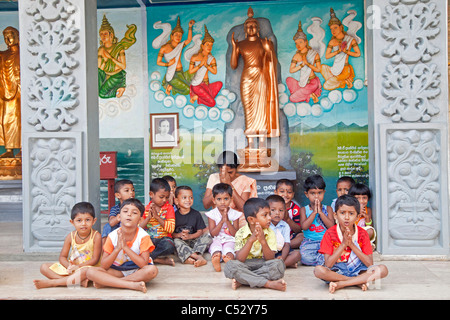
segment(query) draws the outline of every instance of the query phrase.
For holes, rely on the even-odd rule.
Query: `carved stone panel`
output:
[[[433,56],[439,52],[439,48],[435,46],[431,40],[437,37],[440,32],[439,23],[439,19],[440,13],[435,2],[428,0],[390,0],[390,5],[385,7],[385,13],[383,17],[382,30],[383,37],[390,43],[383,52],[383,55],[390,58],[392,63],[407,63],[430,62]]]
[[[35,245],[41,248],[61,248],[65,237],[74,228],[70,223],[71,208],[78,201],[81,194],[81,176],[82,166],[80,156],[81,152],[81,133],[74,133],[52,137],[45,134],[27,134],[25,138],[29,149],[29,159],[28,167],[26,188],[31,196],[28,200],[29,214],[28,219],[32,236],[30,240],[31,246]]]
[[[447,194],[446,177],[442,176],[442,166],[445,166],[445,154],[441,149],[441,145],[447,143],[445,126],[439,124],[422,126],[417,125],[400,125],[384,125],[380,126],[381,141],[386,147],[385,151],[387,156],[381,163],[381,167],[385,169],[382,174],[383,195],[382,199],[383,203],[384,219],[383,227],[388,235],[389,247],[398,253],[407,254],[417,254],[416,248],[428,248],[430,254],[435,250],[439,250],[448,245],[448,237],[445,241],[447,232],[442,229],[448,227],[447,212],[443,206]]]
[[[98,158],[99,154],[98,127],[97,63],[96,48],[97,39],[96,35],[96,2],[89,0],[54,0],[50,1],[30,0],[21,0],[19,4],[21,59],[23,66],[21,70],[22,92],[22,133],[23,147],[22,151],[23,203],[23,243],[25,252],[60,252],[65,236],[74,229],[70,222],[70,213],[74,204],[81,201],[89,201],[100,214],[99,192],[100,188]],[[101,224],[97,222],[94,228],[99,229]]]
[[[68,131],[79,120],[71,111],[79,105],[77,89],[79,88],[73,75],[74,70],[79,66],[79,61],[75,58],[75,54],[80,48],[77,23],[79,16],[77,7],[67,0],[51,1],[51,2],[31,0],[25,9],[29,22],[26,28],[26,54],[26,66],[29,71],[28,81],[23,85],[27,87],[28,94],[24,100],[24,105],[29,107],[32,111],[31,116],[27,117],[27,123],[33,126],[36,131]]]
[[[442,71],[447,65],[446,47],[447,35],[443,28],[448,1],[432,0],[371,0],[369,4],[381,9],[381,29],[368,30],[367,42],[372,49],[368,63],[369,86],[373,90],[369,96],[369,121],[374,121],[369,125],[370,165],[370,182],[374,195],[372,202],[374,218],[378,235],[377,248],[383,255],[444,255],[449,253],[448,160],[448,78],[442,75]]]
[[[384,10],[381,35],[386,41],[385,49],[381,52],[384,57],[389,58],[389,62],[383,75],[382,94],[389,102],[388,106],[382,108],[382,113],[390,118],[394,122],[429,122],[432,118],[440,113],[440,109],[436,104],[435,100],[441,93],[440,87],[441,83],[439,68],[436,63],[432,63],[433,59],[440,51],[435,40],[441,33],[439,16],[441,15],[435,2],[428,0],[389,0],[390,5],[386,6]]]
[[[389,105],[382,110],[383,114],[391,117],[392,121],[397,122],[429,122],[433,116],[438,114],[440,110],[433,101],[441,92],[439,87],[440,83],[440,72],[438,72],[436,64],[427,65],[422,63],[418,63],[410,67],[405,64],[393,65],[389,65],[386,71],[383,75],[383,96],[390,101]]]

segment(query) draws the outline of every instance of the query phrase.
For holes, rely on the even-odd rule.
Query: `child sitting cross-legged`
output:
[[[43,263],[40,269],[41,273],[49,279],[33,281],[37,289],[52,287],[80,285],[87,288],[88,281],[86,275],[88,267],[96,266],[100,260],[102,243],[100,234],[92,228],[96,221],[94,208],[92,204],[87,202],[80,202],[75,204],[71,211],[71,218],[70,222],[76,229],[66,236],[59,258],[59,263]]]
[[[186,264],[193,264],[196,268],[207,264],[207,260],[202,256],[207,249],[212,240],[211,236],[207,233],[207,229],[200,212],[192,208],[193,202],[193,190],[188,186],[179,186],[175,192],[175,204],[177,205],[178,209],[175,214],[175,231],[173,234],[174,242],[177,253],[181,261]]]
[[[102,236],[102,243],[104,244],[109,233],[116,229],[120,226],[118,215],[120,212],[120,208],[123,201],[135,197],[135,189],[132,181],[127,179],[123,179],[116,182],[114,186],[114,192],[115,198],[120,202],[110,209],[108,219],[108,223],[106,223],[103,229]]]
[[[323,265],[317,265],[314,270],[315,276],[329,283],[329,290],[331,294],[337,290],[349,286],[360,286],[363,291],[367,290],[370,282],[386,277],[388,273],[387,267],[383,265],[373,265],[372,249],[368,233],[362,228],[356,225],[357,218],[360,211],[360,205],[357,199],[350,195],[345,195],[338,198],[336,202],[336,213],[334,214],[337,224],[327,230],[321,242],[319,253],[323,254]]]
[[[215,271],[221,271],[221,267],[220,263],[222,258],[225,263],[234,259],[235,234],[239,227],[239,219],[244,213],[235,210],[230,207],[233,192],[232,188],[229,184],[219,183],[212,188],[213,201],[215,208],[212,210],[205,213],[208,218],[208,225],[210,234],[213,238],[213,241],[210,246],[211,260]]]
[[[224,276],[232,280],[232,288],[236,289],[242,285],[247,285],[251,287],[263,287],[282,291],[286,291],[286,284],[283,278],[285,270],[285,265],[282,259],[275,259],[275,253],[277,250],[277,245],[275,232],[270,227],[271,218],[269,205],[264,199],[258,198],[249,198],[244,205],[244,213],[247,223],[237,231],[235,238],[236,259],[228,261],[224,268]]]
[[[104,246],[104,249],[100,267],[94,268],[90,268],[87,273],[87,278],[93,281],[96,288],[106,287],[125,288],[145,292],[147,292],[146,283],[156,277],[158,270],[153,264],[150,254],[154,247],[149,235],[143,229],[139,227],[139,223],[144,212],[144,206],[138,199],[130,198],[122,203],[119,217],[121,226],[109,234]]]

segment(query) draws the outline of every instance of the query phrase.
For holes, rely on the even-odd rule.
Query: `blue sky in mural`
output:
[[[261,17],[269,19],[278,42],[278,59],[281,65],[281,78],[285,86],[287,76],[299,77],[289,73],[289,66],[296,49],[292,38],[297,30],[299,19],[309,40],[313,37],[306,31],[313,22],[312,18],[317,17],[322,20],[320,27],[326,32],[323,41],[326,46],[331,38],[331,34],[328,24],[330,17],[330,6],[334,9],[337,17],[342,21],[348,16],[350,11],[354,10],[356,14],[352,21],[361,24],[356,34],[360,39],[359,47],[362,54],[360,58],[350,58],[350,63],[353,67],[355,72],[355,86],[350,90],[341,89],[337,92],[323,91],[318,105],[314,110],[312,100],[310,106],[288,103],[289,92],[286,86],[283,97],[283,86],[280,87],[280,108],[287,106],[285,112],[288,116],[290,127],[302,121],[313,127],[320,124],[331,126],[339,122],[343,122],[348,125],[355,123],[361,126],[367,125],[367,89],[364,83],[365,78],[364,21],[364,1],[334,1],[284,1],[282,6],[280,2],[256,3],[251,4],[256,17]],[[228,33],[231,28],[244,22],[247,17],[248,3],[220,4],[210,4],[153,8],[148,8],[148,55],[149,71],[154,70],[163,77],[166,69],[156,65],[158,49],[153,49],[151,43],[162,32],[153,28],[154,22],[170,23],[174,28],[179,15],[184,32],[183,41],[187,38],[188,22],[193,18],[196,22],[193,29],[193,35],[199,34],[203,37],[205,24],[215,41],[212,53],[216,59],[218,67],[218,73],[210,76],[210,81],[221,81],[225,84],[226,61],[225,57],[228,46],[226,39]],[[204,127],[215,127],[220,129],[224,123],[220,121],[211,121],[207,116],[203,121]],[[322,64],[332,65],[333,60],[326,60],[324,53],[321,57]],[[180,117],[180,124],[189,123],[185,117]],[[183,60],[183,69],[187,70],[189,62]],[[175,112],[166,107],[158,112]],[[155,98],[150,94],[150,103],[155,102]],[[185,103],[189,104],[189,96]]]

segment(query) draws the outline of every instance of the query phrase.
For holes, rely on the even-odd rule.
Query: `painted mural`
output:
[[[259,23],[259,37],[271,39],[278,59],[278,97],[280,112],[280,122],[287,121],[286,135],[288,160],[283,166],[296,172],[298,184],[296,200],[300,203],[304,202],[302,187],[304,179],[312,173],[322,173],[327,183],[327,195],[324,201],[330,203],[335,196],[335,182],[341,176],[350,175],[359,181],[368,183],[368,132],[367,89],[365,83],[364,14],[363,1],[286,1],[281,5],[275,2],[251,3],[252,12]],[[147,32],[149,80],[149,114],[179,113],[179,147],[164,149],[151,149],[150,173],[152,178],[168,174],[173,176],[179,184],[197,186],[194,207],[202,209],[201,201],[208,176],[217,171],[214,161],[216,157],[229,144],[225,141],[238,135],[236,121],[243,113],[239,87],[239,78],[233,77],[230,62],[233,41],[245,39],[243,24],[248,18],[249,4],[234,4],[225,4],[158,7],[147,9]]]
[[[143,201],[146,194],[144,171],[150,170],[150,178],[168,174],[174,176],[179,184],[187,184],[195,187],[195,208],[202,209],[201,200],[209,175],[217,171],[214,161],[230,140],[238,145],[246,140],[239,133],[239,120],[243,115],[238,79],[234,78],[230,64],[233,31],[235,41],[242,41],[245,37],[243,25],[247,18],[250,5],[261,26],[260,36],[273,42],[278,62],[278,98],[280,117],[286,123],[287,148],[282,153],[288,155],[288,162],[283,164],[287,169],[296,171],[298,184],[296,200],[302,204],[302,183],[308,175],[317,172],[325,177],[327,184],[326,203],[335,197],[334,186],[338,176],[351,175],[358,180],[368,182],[368,131],[367,92],[365,78],[364,1],[297,1],[229,4],[191,4],[187,6],[155,6],[147,9],[146,16],[138,9],[98,10],[97,20],[99,60],[99,113],[100,145],[102,151],[118,151],[118,179],[133,177],[138,195]],[[169,126],[168,133],[172,135],[177,128],[177,141],[168,143],[166,147],[151,148],[152,133],[159,134],[158,129],[150,126],[150,115]],[[10,25],[18,27],[18,15],[2,13],[1,30]],[[102,210],[106,205],[106,182],[102,182]],[[144,166],[147,148],[150,149],[150,168]],[[117,73],[116,79],[110,81],[107,73]],[[101,31],[107,30],[109,37],[102,39]],[[111,54],[113,41],[118,48]],[[0,44],[0,50],[6,50],[6,44]],[[0,145],[0,152],[6,151]]]

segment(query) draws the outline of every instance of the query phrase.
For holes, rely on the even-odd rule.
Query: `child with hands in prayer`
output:
[[[337,290],[349,286],[360,286],[364,292],[366,291],[370,282],[386,277],[388,273],[387,267],[383,265],[373,265],[372,249],[368,233],[356,224],[360,207],[358,200],[354,197],[350,195],[345,195],[338,198],[336,202],[336,213],[334,213],[337,224],[327,230],[321,242],[319,253],[323,255],[323,264],[315,266],[314,273],[316,277],[329,283],[329,290],[331,294]]]
[[[300,223],[303,229],[304,239],[300,246],[301,260],[302,264],[307,265],[314,266],[321,263],[320,258],[321,255],[318,252],[322,238],[328,228],[332,227],[335,223],[333,216],[333,211],[331,207],[322,204],[325,194],[326,183],[320,175],[314,175],[307,178],[304,184],[305,194],[309,201],[309,205],[305,206],[300,209]]]
[[[234,259],[235,234],[239,228],[239,219],[244,213],[234,210],[230,206],[233,191],[230,185],[223,183],[218,183],[213,187],[212,191],[215,208],[205,213],[208,218],[208,225],[210,234],[213,238],[209,251],[211,255],[211,260],[215,271],[221,271],[221,267],[220,263],[222,259],[225,263]]]
[[[286,283],[283,278],[286,267],[282,259],[275,259],[275,253],[277,250],[277,244],[275,232],[270,227],[271,218],[269,205],[264,199],[256,198],[249,198],[244,205],[244,214],[248,223],[237,231],[235,237],[235,241],[236,259],[228,261],[225,266],[224,271],[224,276],[232,280],[232,288],[236,289],[242,285],[247,285],[251,287],[263,287],[282,291],[286,291]]]

